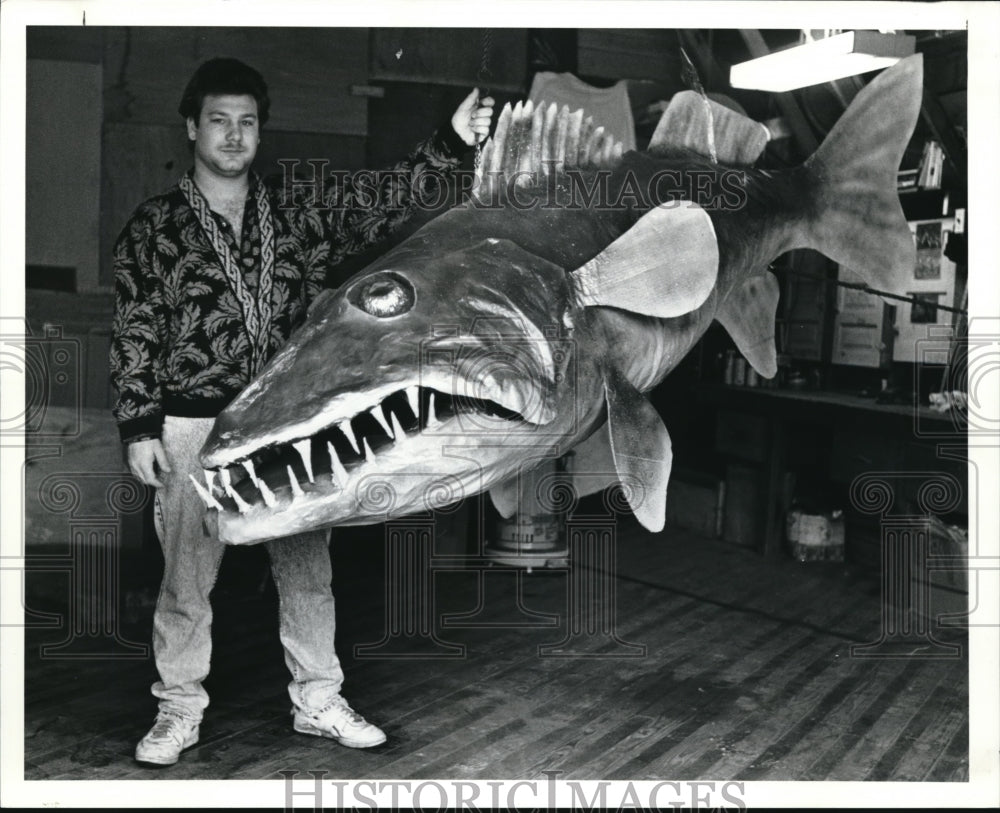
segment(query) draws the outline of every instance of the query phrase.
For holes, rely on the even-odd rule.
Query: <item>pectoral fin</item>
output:
[[[654,533],[663,529],[665,520],[666,493],[672,462],[672,453],[670,437],[658,413],[649,401],[627,380],[619,374],[612,374],[604,384],[608,411],[608,424],[614,463],[628,503],[643,526]]]
[[[567,462],[567,467],[576,496],[581,497],[602,491],[606,488],[618,484],[619,479],[611,447],[608,424],[607,421],[585,440],[574,446]]]
[[[508,519],[514,515],[518,507],[519,499],[519,480],[516,475],[499,483],[489,490],[491,501],[498,512],[504,519]]]
[[[649,316],[663,318],[676,317],[697,309],[708,297],[715,286],[719,263],[718,246],[714,227],[706,211],[694,203],[682,201],[669,208],[655,208],[644,215],[627,231],[596,256],[570,274],[580,305],[614,307]]]
[[[773,378],[777,371],[776,351],[774,339],[774,327],[780,289],[777,279],[770,271],[763,274],[748,278],[742,285],[732,291],[720,308],[716,317],[733,339],[737,347],[754,369],[764,378]]]

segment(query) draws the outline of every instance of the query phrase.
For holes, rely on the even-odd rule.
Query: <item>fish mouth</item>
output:
[[[279,436],[261,439],[255,447],[224,448],[211,438],[202,453],[206,483],[191,479],[203,501],[218,512],[220,539],[232,543],[252,542],[344,522],[349,517],[359,519],[409,513],[415,508],[441,507],[481,488],[479,467],[460,460],[441,460],[441,446],[471,446],[470,439],[502,435],[532,426],[523,414],[491,399],[451,393],[430,386],[414,384],[395,386],[369,396],[371,405],[330,421],[314,432],[307,424],[282,428]],[[394,490],[391,510],[372,496],[374,484]],[[428,495],[445,493],[449,499],[437,505],[428,504]],[[442,491],[442,478],[449,482]]]

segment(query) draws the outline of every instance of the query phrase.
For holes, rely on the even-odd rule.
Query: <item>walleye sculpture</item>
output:
[[[443,505],[486,489],[505,517],[516,510],[519,475],[541,460],[576,450],[574,469],[583,494],[619,481],[638,520],[653,532],[663,527],[672,448],[666,427],[643,394],[663,379],[717,319],[755,370],[766,378],[776,374],[774,324],[779,288],[768,264],[788,250],[810,247],[861,274],[871,286],[897,292],[915,264],[915,248],[896,193],[896,173],[916,123],[922,92],[922,58],[915,55],[886,70],[863,88],[815,154],[799,167],[784,171],[751,169],[768,138],[760,125],[688,91],[674,96],[645,152],[625,152],[581,114],[528,105],[505,108],[484,151],[474,199],[440,215],[338,289],[316,298],[302,327],[220,416],[200,455],[209,484],[194,483],[204,500],[218,512],[220,538],[229,543],[247,543],[324,526],[372,523]]]

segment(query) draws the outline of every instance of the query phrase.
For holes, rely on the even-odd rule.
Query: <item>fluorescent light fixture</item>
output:
[[[754,89],[775,92],[784,92],[888,67],[915,52],[915,39],[912,35],[886,34],[870,31],[851,31],[812,41],[732,66],[730,72],[730,85],[735,88]]]

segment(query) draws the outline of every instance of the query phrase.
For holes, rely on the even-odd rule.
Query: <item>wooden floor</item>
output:
[[[424,639],[420,657],[392,658],[353,649],[382,640],[386,631],[385,556],[379,530],[342,532],[334,547],[339,649],[346,673],[344,692],[353,706],[387,730],[388,743],[363,752],[292,732],[273,588],[261,579],[263,561],[260,549],[236,549],[228,555],[216,594],[214,666],[207,687],[212,697],[198,744],[170,769],[148,769],[132,761],[133,748],[156,714],[149,686],[156,676],[151,659],[75,659],[40,656],[40,646],[66,637],[61,629],[28,629],[26,659],[25,779],[279,779],[281,770],[326,770],[328,778],[544,778],[543,771],[562,771],[560,779],[634,779],[964,781],[968,771],[968,678],[964,642],[955,631],[935,631],[938,639],[961,646],[959,658],[852,657],[850,646],[878,640],[882,616],[878,577],[841,565],[765,561],[753,552],[672,529],[653,537],[627,521],[619,524],[617,575],[613,578],[614,634],[598,625],[565,639],[581,608],[568,601],[572,577],[565,571],[536,571],[521,578],[511,569],[441,571],[435,575],[433,616],[441,646]],[[125,568],[124,581],[146,579],[145,591],[133,585],[120,603],[120,632],[128,641],[149,642],[151,613],[148,570]],[[58,610],[58,575],[29,573],[28,602],[34,611]],[[441,626],[441,617],[472,612],[479,596],[484,606],[471,627]],[[560,644],[589,657],[559,657],[539,646]],[[458,658],[448,644],[465,648]],[[597,614],[609,619],[608,603]]]

